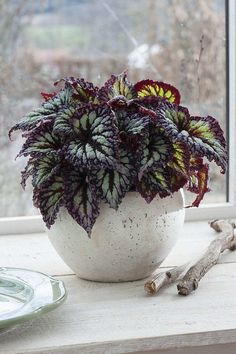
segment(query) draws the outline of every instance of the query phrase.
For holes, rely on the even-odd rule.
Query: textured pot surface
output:
[[[135,280],[144,278],[150,275],[166,257],[174,245],[181,232],[184,221],[183,196],[182,192],[177,192],[173,196],[162,199],[154,199],[149,205],[137,192],[129,192],[123,200],[117,211],[105,204],[101,206],[100,214],[92,230],[91,239],[89,239],[86,232],[73,219],[65,209],[61,209],[54,225],[47,231],[50,240],[57,252],[68,265],[79,277],[90,280],[109,282],[117,282]]]

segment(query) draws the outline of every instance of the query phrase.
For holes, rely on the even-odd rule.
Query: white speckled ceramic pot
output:
[[[86,233],[73,219],[65,209],[61,209],[54,225],[47,231],[50,240],[57,252],[69,266],[79,277],[90,280],[106,282],[118,282],[135,280],[144,278],[150,275],[166,257],[174,245],[181,232],[184,222],[183,195],[180,190],[171,197],[160,199],[155,199],[149,205],[137,192],[131,192],[126,195],[117,211],[108,207],[108,205],[102,205],[100,214],[92,230],[91,239],[89,239]]]

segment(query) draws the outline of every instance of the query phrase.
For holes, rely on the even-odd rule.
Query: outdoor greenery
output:
[[[84,47],[88,41],[85,33],[81,33],[79,26],[63,26],[44,26],[43,28],[40,26],[34,26],[34,28],[27,27],[24,32],[24,34],[32,43],[36,43],[38,48],[44,48],[50,49],[61,48],[61,47],[70,49],[77,48],[80,46]]]

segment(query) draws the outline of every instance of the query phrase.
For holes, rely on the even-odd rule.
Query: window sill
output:
[[[236,304],[236,274],[236,252],[229,252],[222,257],[219,264],[212,269],[201,282],[198,291],[188,297],[180,297],[176,295],[175,285],[162,290],[159,296],[153,297],[145,296],[143,289],[144,281],[131,282],[119,284],[110,284],[94,283],[79,279],[72,272],[60,259],[50,244],[45,234],[29,234],[25,235],[16,235],[0,236],[0,252],[1,266],[28,268],[47,273],[59,277],[64,281],[68,291],[68,299],[60,308],[46,315],[40,317],[32,323],[26,323],[12,331],[1,335],[1,353],[55,353],[60,354],[87,353],[140,353],[179,354],[212,352],[216,354],[224,352],[228,354],[235,353],[236,347],[236,325],[234,311]],[[174,249],[162,265],[166,267],[177,265],[198,256],[214,236],[214,231],[210,229],[206,222],[185,223],[184,233]]]

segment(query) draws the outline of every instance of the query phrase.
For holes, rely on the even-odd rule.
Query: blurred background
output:
[[[8,129],[24,115],[41,103],[40,91],[53,91],[53,82],[64,76],[79,76],[100,85],[113,73],[118,74],[128,67],[129,79],[134,82],[146,78],[163,81],[175,85],[181,93],[183,105],[187,105],[193,115],[211,115],[219,120],[225,130],[227,125],[226,68],[226,25],[225,0],[99,0],[0,0],[0,75],[1,79],[0,96],[0,217],[32,215],[38,212],[32,205],[30,183],[24,193],[20,185],[20,171],[25,167],[25,158],[14,160],[22,142],[19,134],[14,133],[13,142],[9,142]],[[212,164],[210,172],[210,186],[212,190],[204,199],[204,203],[226,202],[226,177],[221,175],[218,168]]]

